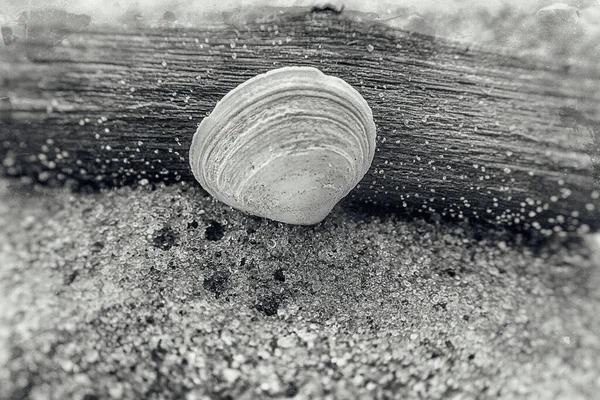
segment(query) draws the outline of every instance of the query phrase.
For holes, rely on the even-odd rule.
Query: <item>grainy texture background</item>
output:
[[[194,185],[186,183],[165,187],[160,184],[80,193],[0,179],[0,399],[101,399],[154,398],[219,399],[289,398],[306,399],[383,398],[530,398],[593,399],[600,390],[600,238],[596,233],[532,243],[524,236],[490,230],[483,225],[441,222],[432,213],[429,223],[405,215],[376,215],[380,209],[340,206],[321,224],[314,227],[291,227],[247,216],[215,202]],[[419,11],[439,35],[491,43],[497,40],[515,50],[562,58],[595,56],[594,25],[586,25],[586,36],[550,36],[548,41],[520,36],[535,19],[535,7],[524,1],[512,1],[509,8],[489,4],[483,11],[467,1],[450,13],[435,14],[440,2],[414,1],[409,12]],[[104,23],[111,24],[128,9],[124,1],[99,8],[96,1],[59,2],[73,12],[96,12]],[[0,24],[9,24],[25,2],[7,0],[8,8],[0,8]],[[138,2],[144,12],[164,15],[164,3],[145,0]],[[186,2],[175,1],[172,11],[193,20],[196,14],[179,12]],[[368,9],[379,14],[368,18],[393,17],[396,10]],[[388,21],[392,25],[406,28],[407,18]],[[89,130],[98,120],[82,121]],[[583,9],[593,2],[574,2]],[[365,9],[377,3],[359,1]],[[50,142],[47,151],[56,153]]]
[[[0,180],[0,292],[0,385],[2,398],[185,398],[190,399],[313,398],[532,398],[593,399],[600,389],[600,314],[600,238],[592,235],[577,243],[551,242],[544,248],[519,247],[513,236],[463,227],[377,217],[339,208],[317,227],[294,227],[249,217],[220,205],[192,186],[162,187],[153,190],[126,188],[85,195],[41,188],[33,193],[12,181]]]

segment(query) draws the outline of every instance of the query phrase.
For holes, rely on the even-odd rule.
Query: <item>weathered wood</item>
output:
[[[143,182],[193,180],[187,161],[188,146],[197,125],[227,91],[254,75],[282,66],[307,65],[344,79],[358,89],[372,107],[378,128],[378,144],[372,169],[350,197],[358,200],[423,212],[527,228],[563,230],[597,229],[599,225],[600,74],[596,69],[546,60],[530,60],[432,37],[409,34],[378,23],[353,21],[341,15],[300,14],[279,16],[263,23],[208,27],[201,29],[150,29],[65,31],[55,47],[41,42],[23,42],[0,50],[0,91],[1,105],[0,146],[4,174],[32,176],[41,181],[73,179],[99,186]]]

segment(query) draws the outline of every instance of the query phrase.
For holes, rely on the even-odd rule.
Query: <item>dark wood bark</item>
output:
[[[326,73],[340,77],[358,89],[372,107],[378,128],[377,152],[370,172],[352,194],[351,198],[384,206],[535,229],[574,230],[599,228],[600,74],[596,69],[549,60],[526,59],[468,45],[399,31],[378,23],[353,21],[341,15],[306,14],[272,18],[261,23],[207,27],[203,29],[149,29],[64,31],[50,42],[23,42],[0,50],[0,154],[5,175],[30,175],[41,181],[73,179],[99,186],[128,184],[142,180],[171,182],[194,180],[188,166],[187,151],[196,126],[222,96],[246,79],[274,68],[292,65],[314,66]]]

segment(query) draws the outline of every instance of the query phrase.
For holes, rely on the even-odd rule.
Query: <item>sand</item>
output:
[[[600,391],[600,243],[597,235],[532,245],[511,234],[446,222],[433,223],[401,216],[373,215],[348,206],[337,207],[323,223],[313,227],[291,226],[248,216],[214,201],[194,185],[113,189],[91,194],[36,187],[1,178],[0,193],[0,398],[66,399],[145,398],[226,399],[275,398],[315,399],[372,398],[594,398]]]

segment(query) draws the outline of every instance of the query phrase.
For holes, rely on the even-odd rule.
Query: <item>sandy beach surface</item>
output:
[[[322,223],[313,227],[291,226],[248,216],[214,201],[195,185],[125,188],[84,195],[61,189],[37,188],[2,178],[0,192],[0,398],[64,399],[145,398],[225,399],[277,398],[317,399],[370,398],[594,398],[600,391],[600,260],[597,235],[573,240],[552,240],[536,246],[522,243],[514,235],[450,223],[429,223],[404,217],[376,216],[343,205]]]

